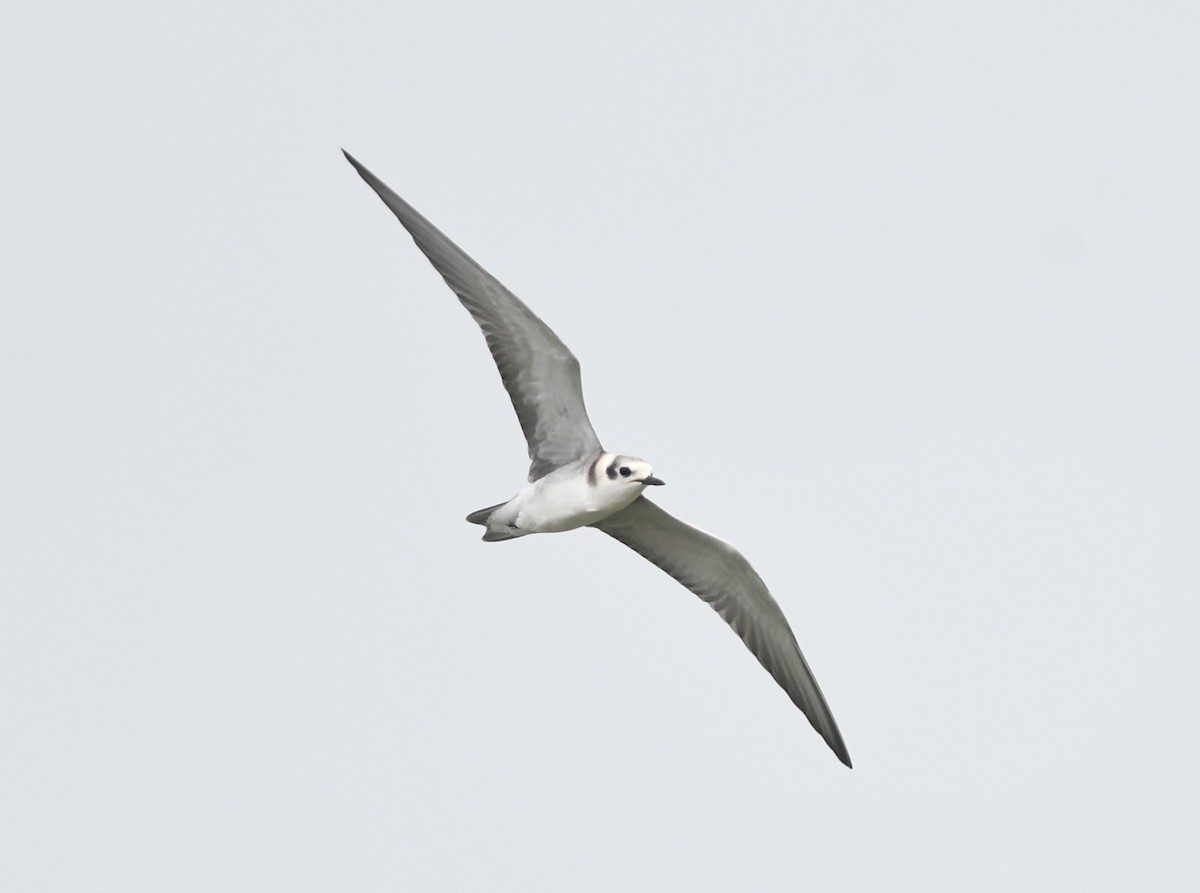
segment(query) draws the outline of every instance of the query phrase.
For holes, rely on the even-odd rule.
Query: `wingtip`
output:
[[[827,736],[825,732],[818,730],[828,746],[838,759],[842,763],[848,768],[853,769],[852,761],[847,748],[838,731],[835,726],[832,736]]]
[[[399,217],[400,213],[395,206],[397,202],[404,204],[402,200],[382,181],[352,155],[343,148],[343,153],[346,158],[360,176]]]

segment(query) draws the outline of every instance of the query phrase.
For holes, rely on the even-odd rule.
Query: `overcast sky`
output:
[[[217,3],[27,4],[9,9],[0,42],[0,238],[0,888],[17,891],[363,890],[1197,890],[1200,583],[1200,12],[1189,3],[522,3]],[[528,464],[520,431],[475,324],[339,151],[345,146],[533,307],[580,357],[590,414],[606,448],[646,457],[669,485],[652,494],[668,510],[737,544],[773,589],[822,685],[856,763],[847,771],[716,614],[644,560],[590,529],[485,546],[463,516],[519,490]]]

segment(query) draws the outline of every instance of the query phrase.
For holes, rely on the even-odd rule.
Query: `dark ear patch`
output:
[[[606,468],[606,474],[609,479],[616,479],[618,475],[619,460],[615,460]]]

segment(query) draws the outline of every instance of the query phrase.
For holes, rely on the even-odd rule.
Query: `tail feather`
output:
[[[519,537],[523,535],[523,531],[519,531],[512,533],[502,530],[494,530],[489,528],[482,537],[483,542],[492,542],[503,541]]]
[[[501,503],[480,509],[469,514],[465,519],[470,523],[486,526],[490,515],[507,503]]]

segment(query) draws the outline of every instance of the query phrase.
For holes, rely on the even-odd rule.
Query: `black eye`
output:
[[[620,475],[623,477],[628,477],[631,473],[629,468],[626,466],[622,466],[619,470]]]

